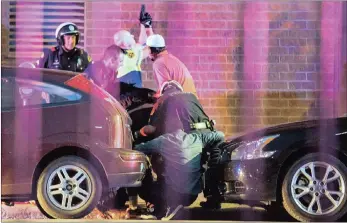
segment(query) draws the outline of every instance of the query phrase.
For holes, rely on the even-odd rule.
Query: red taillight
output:
[[[93,85],[90,80],[87,79],[83,74],[79,74],[68,80],[64,83],[66,85],[75,88],[84,92],[89,93],[91,92],[92,85]]]

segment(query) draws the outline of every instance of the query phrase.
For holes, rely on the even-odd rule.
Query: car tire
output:
[[[65,156],[53,161],[43,171],[39,177],[37,184],[37,199],[40,210],[49,218],[69,219],[82,218],[91,212],[96,206],[102,195],[102,183],[99,175],[94,166],[87,162],[86,160],[76,156]]]
[[[287,212],[294,218],[299,221],[336,221],[346,214],[347,210],[347,193],[347,167],[340,160],[329,154],[314,153],[306,155],[293,164],[289,169],[282,184],[282,193],[283,205]],[[311,175],[313,171],[315,175]]]

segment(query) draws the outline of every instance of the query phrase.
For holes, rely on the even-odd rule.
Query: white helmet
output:
[[[115,45],[116,45],[122,49],[123,49],[127,50],[132,48],[136,43],[136,42],[133,35],[128,31],[126,30],[121,30],[114,34],[114,41]]]
[[[160,35],[158,34],[154,34],[156,35],[152,35],[147,38],[146,45],[150,47],[157,47],[162,48],[160,47],[165,47],[165,42],[164,38]]]
[[[174,80],[169,80],[171,81],[167,81],[163,83],[160,89],[160,96],[162,96],[164,92],[168,90],[170,88],[174,88],[175,90],[176,91],[183,92],[183,88],[181,84]]]

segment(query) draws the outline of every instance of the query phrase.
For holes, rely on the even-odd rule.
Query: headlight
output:
[[[269,157],[275,153],[275,151],[263,151],[263,148],[273,140],[279,136],[279,134],[277,135],[273,135],[264,137],[257,140],[243,143],[233,151],[232,152],[231,156],[231,160],[249,160],[254,159],[265,158]]]

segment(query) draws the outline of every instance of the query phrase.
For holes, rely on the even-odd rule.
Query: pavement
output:
[[[199,197],[190,207],[186,207],[180,214],[177,220],[189,220],[189,222],[199,221],[203,220],[204,221],[245,221],[282,221],[289,222],[294,220],[285,213],[272,213],[259,206],[251,207],[247,205],[233,204],[222,204],[222,210],[207,210],[200,207],[199,203],[205,198]],[[15,204],[15,206],[7,206],[3,204],[1,206],[1,219],[5,222],[47,222],[48,219],[42,214],[34,203],[30,204]],[[94,209],[91,213],[80,220],[59,220],[59,222],[98,222],[103,221],[124,220],[125,214],[125,209],[121,210],[109,210],[107,215],[101,212],[98,209]],[[144,207],[144,202],[139,201],[139,205]],[[127,220],[125,222],[131,222],[133,221]],[[48,220],[53,222],[56,220]]]

